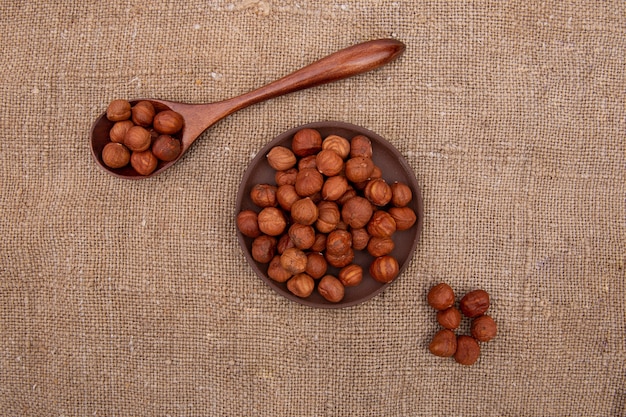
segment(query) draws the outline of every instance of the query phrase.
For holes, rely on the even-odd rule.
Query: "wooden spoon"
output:
[[[102,150],[109,141],[109,131],[113,123],[106,118],[106,114],[101,115],[94,123],[91,130],[91,150],[96,163],[107,172],[120,178],[131,179],[147,178],[163,171],[178,161],[204,131],[225,117],[250,105],[293,92],[346,78],[375,69],[394,60],[403,53],[405,46],[402,42],[392,39],[379,39],[358,44],[336,52],[271,83],[242,95],[223,101],[205,104],[192,104],[153,99],[142,99],[131,101],[132,105],[141,100],[147,100],[153,103],[157,111],[171,109],[182,115],[184,119],[181,142],[182,149],[178,158],[169,162],[160,162],[155,171],[146,176],[138,174],[130,165],[124,168],[114,169],[107,167],[102,160]]]

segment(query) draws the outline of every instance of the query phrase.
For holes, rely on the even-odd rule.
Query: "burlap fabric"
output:
[[[263,1],[222,1],[2,2],[0,65],[0,179],[1,183],[0,262],[0,414],[35,416],[624,416],[626,403],[626,376],[624,263],[626,256],[626,114],[625,109],[626,5],[623,1],[556,2]],[[235,194],[247,164],[260,148],[279,133],[302,123],[330,119],[362,125],[386,137],[406,157],[424,190],[425,224],[422,240],[407,271],[383,294],[358,307],[324,311],[302,306],[275,294],[247,265],[235,237]],[[236,113],[208,130],[176,167],[150,180],[124,181],[102,172],[91,159],[88,141],[90,125],[112,99],[150,97],[201,103],[228,98],[262,85],[334,51],[364,40],[395,37],[408,45],[402,58],[374,72],[262,103]],[[499,336],[484,346],[479,362],[470,368],[430,355],[427,344],[438,328],[425,296],[430,286],[444,280],[461,293],[480,287],[492,293],[492,314],[499,324]]]

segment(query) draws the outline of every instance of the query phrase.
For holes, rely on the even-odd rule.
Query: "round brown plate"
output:
[[[408,230],[396,232],[392,237],[396,246],[391,255],[397,259],[400,268],[398,276],[394,281],[402,278],[402,274],[411,260],[421,235],[423,223],[423,202],[420,188],[412,170],[398,150],[377,134],[362,127],[337,121],[322,121],[296,127],[279,135],[258,152],[245,172],[236,199],[236,213],[249,208],[259,213],[260,209],[248,197],[253,186],[260,183],[275,184],[274,178],[275,170],[269,166],[266,156],[270,149],[278,145],[290,147],[293,135],[301,129],[310,128],[318,130],[324,139],[332,133],[349,139],[357,135],[365,135],[371,139],[373,151],[373,161],[382,171],[384,179],[390,184],[396,181],[404,182],[412,188],[413,199],[409,205],[417,215],[417,222]],[[339,308],[353,306],[368,300],[385,290],[391,283],[383,284],[375,281],[369,274],[368,270],[373,257],[365,251],[355,251],[355,262],[363,267],[364,277],[360,285],[346,288],[343,300],[338,303],[330,303],[315,291],[307,298],[300,298],[288,291],[286,284],[276,282],[267,276],[267,264],[255,262],[250,253],[252,240],[237,231],[237,237],[248,262],[257,275],[279,294],[291,300],[308,306],[320,308]],[[330,267],[328,273],[336,275],[337,269]]]

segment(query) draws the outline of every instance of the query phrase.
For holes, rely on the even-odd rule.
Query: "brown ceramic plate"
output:
[[[393,237],[395,248],[391,255],[397,259],[400,268],[398,276],[392,283],[384,284],[375,281],[369,274],[368,269],[373,258],[365,251],[355,251],[355,262],[363,267],[364,275],[362,283],[358,286],[346,288],[344,299],[338,303],[330,303],[315,291],[307,298],[300,298],[288,291],[286,284],[276,282],[267,276],[267,264],[255,262],[250,253],[252,240],[237,231],[238,239],[248,262],[257,275],[279,294],[291,300],[308,306],[320,308],[339,308],[357,305],[372,298],[383,291],[396,280],[402,279],[402,275],[411,260],[420,238],[423,224],[423,199],[415,175],[399,151],[379,135],[362,127],[346,123],[333,121],[323,121],[296,127],[279,135],[258,152],[245,172],[236,198],[236,213],[249,208],[259,213],[260,209],[250,200],[249,194],[253,186],[260,183],[275,184],[274,177],[275,170],[268,165],[266,156],[270,149],[278,145],[290,147],[293,135],[298,131],[305,128],[317,129],[324,138],[332,133],[349,139],[360,134],[371,138],[373,153],[373,160],[381,169],[385,180],[390,184],[396,181],[404,182],[412,188],[413,199],[409,205],[417,215],[417,222],[410,229],[394,233]],[[328,273],[336,275],[337,269],[330,267]]]

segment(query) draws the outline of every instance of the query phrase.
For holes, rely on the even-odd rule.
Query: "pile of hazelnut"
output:
[[[158,111],[151,101],[139,101],[134,106],[127,100],[113,100],[108,106],[106,112],[107,119],[114,123],[109,132],[109,141],[102,150],[102,159],[105,165],[111,168],[122,168],[129,164],[141,175],[148,175],[156,169],[159,161],[172,161],[180,155],[181,149],[180,139],[176,136],[181,132],[184,120],[180,114],[171,110],[164,110]]]
[[[454,356],[455,361],[463,365],[473,365],[480,356],[480,347],[478,342],[488,342],[496,336],[497,328],[495,321],[489,316],[484,314],[488,309],[490,305],[489,295],[486,291],[479,289],[471,291],[462,297],[459,303],[460,310],[454,307],[455,301],[455,295],[453,290],[447,283],[440,283],[431,288],[428,294],[427,299],[430,306],[437,310],[437,321],[444,328],[436,333],[429,346],[430,353],[444,358]],[[470,330],[471,335],[457,335],[452,331],[459,327],[461,322],[461,313],[472,320]]]
[[[364,277],[363,267],[354,262],[356,251],[365,251],[373,258],[368,270],[372,278],[381,283],[390,283],[399,273],[399,263],[391,254],[395,246],[392,236],[397,232],[409,229],[417,222],[416,212],[408,205],[414,196],[408,184],[400,182],[387,183],[372,158],[373,151],[371,140],[362,134],[349,139],[336,135],[323,136],[315,129],[306,128],[296,132],[291,141],[291,146],[275,146],[267,154],[267,162],[275,171],[275,184],[256,184],[248,195],[258,210],[246,209],[237,214],[236,225],[243,235],[252,238],[251,255],[256,262],[268,264],[267,275],[274,281],[286,284],[286,288],[297,297],[307,298],[315,290],[329,302],[338,303],[345,297],[345,288],[359,285]]]

